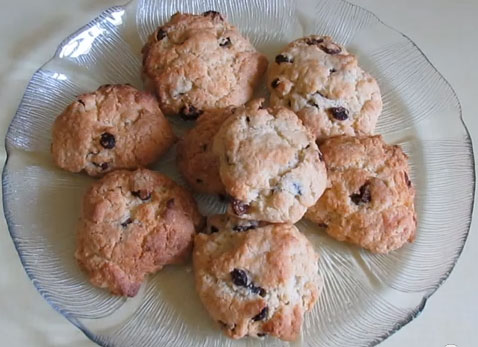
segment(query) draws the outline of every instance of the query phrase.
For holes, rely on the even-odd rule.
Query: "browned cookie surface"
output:
[[[177,149],[177,162],[179,170],[190,186],[196,191],[201,193],[220,194],[225,194],[225,190],[219,174],[219,160],[213,152],[212,148],[214,137],[225,119],[230,116],[232,112],[231,108],[225,109],[218,109],[214,111],[208,111],[202,114],[198,119],[194,127],[185,134],[183,138],[179,141]]]
[[[327,189],[317,203],[307,211],[306,217],[324,227],[327,233],[338,240],[350,242],[377,253],[385,253],[399,248],[405,244],[414,240],[416,229],[416,217],[414,205],[415,190],[409,178],[408,158],[398,146],[386,145],[381,136],[359,137],[343,137],[330,138],[320,146],[327,166],[329,183]]]
[[[169,22],[158,28],[150,37],[143,49],[143,77],[148,88],[156,92],[163,112],[167,115],[179,114],[185,119],[195,120],[204,110],[234,106],[239,106],[246,102],[252,97],[254,88],[259,82],[267,67],[267,60],[264,55],[258,53],[248,40],[220,14],[216,12],[210,11],[199,15],[177,13],[172,16]]]
[[[378,118],[382,109],[382,103],[380,89],[375,79],[360,68],[356,57],[348,52],[345,48],[333,42],[331,38],[327,36],[312,35],[294,41],[287,45],[281,53],[277,55],[274,62],[270,64],[268,75],[268,85],[271,92],[271,104],[275,106],[279,105],[289,107],[297,113],[307,127],[320,142],[331,136],[344,135],[369,135],[373,133]]]
[[[81,95],[58,116],[53,126],[52,153],[54,162],[60,167],[71,172],[85,171],[88,175],[99,176],[116,169],[133,169],[150,164],[159,158],[175,142],[175,137],[168,122],[162,113],[154,96],[149,93],[138,90],[128,85],[106,85],[100,87],[97,91]]]
[[[197,291],[203,303],[211,316],[228,336],[236,339],[247,336],[258,337],[269,335],[285,340],[293,340],[297,338],[301,330],[304,314],[312,309],[318,298],[322,287],[322,280],[318,273],[318,256],[307,238],[291,224],[266,225],[253,221],[239,219],[222,215],[210,217],[205,233],[196,235],[193,256],[193,262]]]
[[[195,229],[200,226],[201,220],[195,201],[187,191],[162,174],[144,169],[133,171],[120,170],[110,173],[92,185],[84,197],[83,206],[83,214],[79,224],[76,257],[80,265],[87,273],[92,283],[96,286],[109,289],[113,294],[131,296],[135,296],[146,275],[160,270],[164,265],[180,263],[187,259],[191,251]]]

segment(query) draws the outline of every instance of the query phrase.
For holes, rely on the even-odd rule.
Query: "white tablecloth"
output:
[[[464,119],[470,129],[474,142],[478,133],[478,49],[478,0],[352,0],[357,4],[373,11],[384,21],[408,35],[419,45],[432,62],[454,87],[462,104]],[[2,87],[0,93],[0,134],[3,140],[8,125],[15,112],[28,81],[36,69],[49,59],[62,39],[97,15],[102,9],[118,4],[122,0],[22,0],[10,1],[2,0],[0,15],[0,78]],[[478,238],[475,220],[464,252],[448,280],[429,301],[425,310],[419,317],[383,343],[383,347],[422,346],[432,346],[443,347],[450,343],[460,347],[478,347],[478,274],[476,263],[478,259]],[[65,346],[74,347],[95,345],[46,303],[36,291],[24,272],[7,230],[5,220],[0,219],[0,346]],[[3,166],[5,152],[1,147],[0,158]]]

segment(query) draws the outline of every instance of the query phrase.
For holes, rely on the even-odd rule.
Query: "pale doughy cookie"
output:
[[[232,116],[225,120],[215,137],[213,151],[219,157],[220,167],[220,175],[227,192],[232,198],[230,213],[245,219],[252,219],[277,223],[286,222],[294,223],[301,219],[308,207],[312,206],[323,193],[326,183],[326,169],[313,137],[305,128],[293,112],[284,107],[262,108],[262,100],[257,100],[244,107],[237,109]]]

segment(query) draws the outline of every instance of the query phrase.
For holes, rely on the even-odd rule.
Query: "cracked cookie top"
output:
[[[169,22],[157,28],[143,48],[143,78],[147,88],[156,91],[162,111],[167,115],[178,114],[187,120],[195,120],[204,110],[242,105],[252,97],[254,88],[259,82],[267,67],[267,60],[264,55],[258,53],[248,40],[218,12],[209,11],[199,15],[177,13],[172,16]]]
[[[295,340],[300,332],[304,314],[312,308],[318,299],[322,286],[322,280],[318,273],[318,256],[311,244],[304,235],[300,233],[296,227],[290,224],[265,225],[254,221],[241,220],[230,216],[221,215],[209,217],[205,233],[196,234],[193,255],[193,260],[196,288],[202,302],[211,316],[229,337],[240,338],[247,336],[258,337],[269,335],[285,340]]]
[[[415,190],[409,176],[408,158],[399,146],[386,145],[381,136],[350,137],[342,136],[328,139],[320,146],[328,171],[329,186],[316,204],[307,211],[306,218],[317,223],[324,228],[328,234],[340,241],[344,241],[356,244],[375,253],[386,253],[399,248],[405,244],[414,241],[417,223],[414,204]]]
[[[326,169],[314,139],[291,110],[283,107],[262,108],[262,100],[255,100],[248,105],[237,109],[232,116],[225,120],[214,139],[213,150],[219,159],[220,176],[227,192],[232,197],[229,212],[245,219],[253,219],[275,223],[286,222],[296,223],[303,216],[307,208],[313,205],[324,191],[326,183]]]
[[[64,112],[56,118],[53,126],[52,143],[51,149],[55,164],[63,169],[73,172],[85,171],[89,176],[99,176],[116,169],[133,169],[150,164],[159,158],[175,142],[175,137],[168,122],[162,113],[154,96],[146,92],[140,91],[128,85],[103,85],[94,92],[78,96],[77,100],[68,106]]]
[[[268,86],[271,92],[271,105],[276,106],[280,105],[289,107],[297,113],[307,127],[316,137],[320,141],[332,136],[343,135],[357,136],[373,134],[377,120],[382,110],[382,103],[380,89],[375,79],[359,67],[357,58],[327,36],[312,35],[293,41],[275,58],[275,62],[270,65],[268,73]]]
[[[193,197],[184,189],[162,174],[144,169],[133,171],[117,170],[96,181],[85,194],[83,202],[83,214],[78,227],[76,259],[89,276],[92,284],[102,288],[108,288],[113,294],[131,296],[136,295],[145,276],[161,269],[164,265],[180,263],[187,259],[191,251],[195,229],[199,227],[202,220]]]

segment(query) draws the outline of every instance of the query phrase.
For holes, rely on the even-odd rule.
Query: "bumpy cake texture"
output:
[[[193,259],[196,287],[202,302],[211,316],[219,325],[225,334],[236,339],[247,336],[258,337],[269,335],[285,340],[295,340],[299,335],[305,313],[311,310],[318,298],[322,287],[322,280],[318,273],[318,256],[305,236],[298,231],[296,227],[290,224],[273,224],[265,225],[258,222],[220,215],[209,218],[205,233],[196,234]]]
[[[262,108],[262,100],[255,100],[244,107],[237,109],[232,116],[225,120],[214,139],[213,150],[219,159],[219,172],[227,193],[231,196],[230,213],[245,219],[252,219],[277,223],[284,222],[295,223],[304,215],[307,209],[315,203],[325,189],[326,181],[326,169],[317,146],[312,135],[308,132],[296,115],[290,110],[284,107]]]
[[[103,85],[96,91],[78,96],[77,100],[68,106],[62,114],[57,117],[53,125],[52,144],[51,149],[54,162],[59,167],[71,172],[79,172],[83,171],[92,176],[99,176],[116,169],[133,169],[151,164],[161,156],[175,142],[175,137],[168,122],[162,113],[154,96],[149,93],[138,90],[128,85]]]
[[[357,137],[350,137],[342,136],[326,140],[320,147],[327,166],[329,183],[325,192],[316,204],[308,210],[306,217],[324,228],[329,235],[340,241],[345,241],[358,245],[375,253],[386,253],[398,249],[408,242],[412,242],[415,238],[417,224],[414,203],[415,191],[409,176],[408,158],[399,146],[386,145],[381,136]]]
[[[146,275],[159,271],[164,265],[182,263],[190,256],[195,229],[201,227],[201,218],[194,200],[187,191],[162,174],[144,169],[134,171],[117,170],[96,181],[85,194],[83,202],[83,214],[79,223],[77,238],[77,248],[75,256],[80,266],[86,271],[92,284],[102,288],[108,288],[113,294],[130,296],[136,295]]]
[[[356,136],[373,134],[377,120],[382,110],[382,103],[380,90],[378,84],[374,78],[359,67],[357,58],[327,36],[312,35],[294,41],[287,45],[282,52],[275,57],[275,61],[270,64],[268,75],[268,85],[271,92],[271,105],[276,106],[286,106],[297,112],[307,128],[321,141],[331,136],[344,135]]]
[[[242,105],[252,97],[254,88],[259,82],[267,67],[267,60],[264,55],[258,53],[248,40],[218,12],[209,11],[199,15],[177,13],[171,17],[170,21],[159,27],[150,37],[143,49],[143,78],[148,89],[154,90],[158,97],[162,111],[167,115],[179,114],[186,120],[196,119],[204,110]]]

